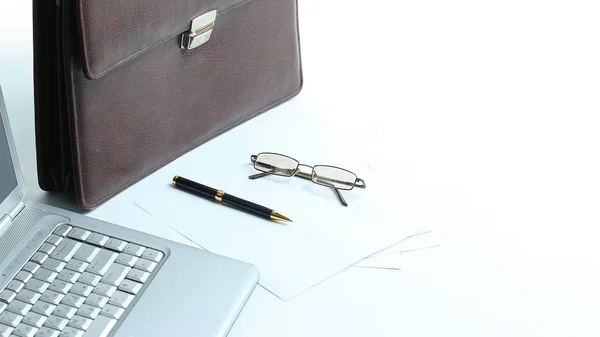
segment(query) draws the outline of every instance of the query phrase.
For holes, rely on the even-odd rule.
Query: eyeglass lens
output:
[[[318,184],[331,187],[342,190],[351,190],[355,185],[357,177],[354,173],[348,171],[340,168],[328,166],[320,166],[314,166],[312,177],[312,181]]]
[[[284,176],[292,176],[295,172],[298,167],[299,162],[289,157],[277,154],[267,153],[262,153],[258,155],[254,164],[255,169],[263,172],[267,172],[272,174]]]

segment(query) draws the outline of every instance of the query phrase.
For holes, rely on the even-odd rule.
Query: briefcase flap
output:
[[[182,35],[180,48],[184,49],[197,46],[208,41],[213,26],[219,13],[223,12],[252,0],[187,0],[165,1],[130,0],[79,0],[77,11],[82,50],[82,64],[85,75],[90,79],[97,79],[123,64],[135,58],[139,55],[178,35]]]

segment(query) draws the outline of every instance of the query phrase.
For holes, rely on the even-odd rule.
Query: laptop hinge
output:
[[[12,218],[8,215],[4,215],[0,220],[0,233],[3,233],[4,231],[5,230],[9,228],[9,227],[12,223]]]
[[[24,209],[25,205],[23,201],[21,200],[20,199],[18,203],[8,214],[12,219],[14,221],[20,212]]]
[[[20,212],[24,209],[24,204],[21,200],[9,213],[4,215],[0,220],[0,235],[4,233],[10,226],[16,218]]]

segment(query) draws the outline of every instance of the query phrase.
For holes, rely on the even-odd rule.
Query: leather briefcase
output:
[[[171,161],[214,137],[287,100],[297,94],[302,88],[302,76],[296,0],[185,0],[163,1],[131,0],[66,0],[50,1],[34,0],[34,82],[38,178],[40,187],[48,192],[74,190],[81,208],[92,209]]]

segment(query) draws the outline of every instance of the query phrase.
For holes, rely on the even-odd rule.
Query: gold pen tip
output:
[[[174,176],[173,180],[172,181],[173,185],[175,185],[177,180],[179,177],[180,176]]]
[[[275,211],[274,210],[271,214],[271,219],[278,221],[282,221],[293,222],[291,219]]]

